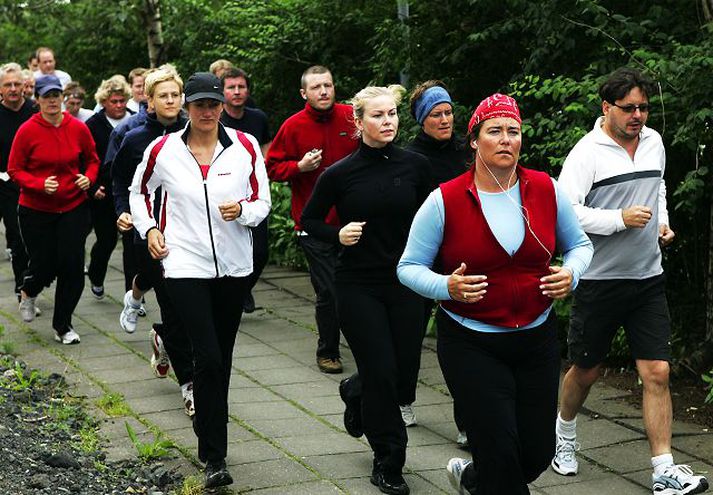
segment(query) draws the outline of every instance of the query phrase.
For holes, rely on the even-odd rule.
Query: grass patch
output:
[[[111,417],[118,417],[130,415],[130,410],[124,399],[122,394],[106,393],[96,401],[97,406],[106,414]]]

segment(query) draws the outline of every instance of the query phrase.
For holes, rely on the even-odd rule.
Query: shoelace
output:
[[[571,462],[574,458],[576,451],[580,450],[580,445],[577,441],[563,440],[559,442],[556,448],[556,455],[562,457],[565,462]]]
[[[694,472],[692,470],[689,465],[679,464],[681,465],[675,465],[670,467],[665,470],[664,475],[677,479],[683,475],[683,477],[689,477],[694,476]]]

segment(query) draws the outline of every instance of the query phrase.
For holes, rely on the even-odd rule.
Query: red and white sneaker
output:
[[[161,338],[153,327],[150,331],[150,338],[152,347],[151,366],[155,374],[159,378],[164,378],[167,376],[170,369],[170,360],[164,346]]]

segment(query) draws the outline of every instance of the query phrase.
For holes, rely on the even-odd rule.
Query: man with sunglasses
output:
[[[672,404],[669,387],[670,323],[660,249],[673,241],[674,233],[669,227],[664,178],[665,152],[660,134],[645,125],[650,111],[649,96],[655,92],[653,83],[636,69],[620,68],[609,75],[599,89],[603,115],[597,119],[593,129],[576,144],[565,161],[558,183],[570,198],[583,228],[594,244],[594,255],[575,292],[568,338],[569,355],[572,365],[563,379],[556,429],[557,449],[552,464],[554,471],[563,475],[577,475],[576,416],[596,380],[618,329],[623,327],[643,385],[643,419],[651,452],[653,494],[679,495],[700,493],[708,489],[706,478],[694,474],[687,465],[675,465],[671,451]]]

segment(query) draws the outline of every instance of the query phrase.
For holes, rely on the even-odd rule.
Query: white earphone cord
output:
[[[549,259],[553,257],[552,253],[548,250],[535,233],[532,228],[529,219],[529,212],[526,207],[515,202],[510,196],[508,192],[501,184],[497,177],[492,172],[480,153],[479,148],[476,147],[476,152],[486,169],[495,181],[498,186],[512,204],[516,207],[518,212],[525,222],[529,232],[548,255]],[[514,167],[507,183],[508,189],[510,188],[510,183],[514,175],[515,175],[516,167]]]

